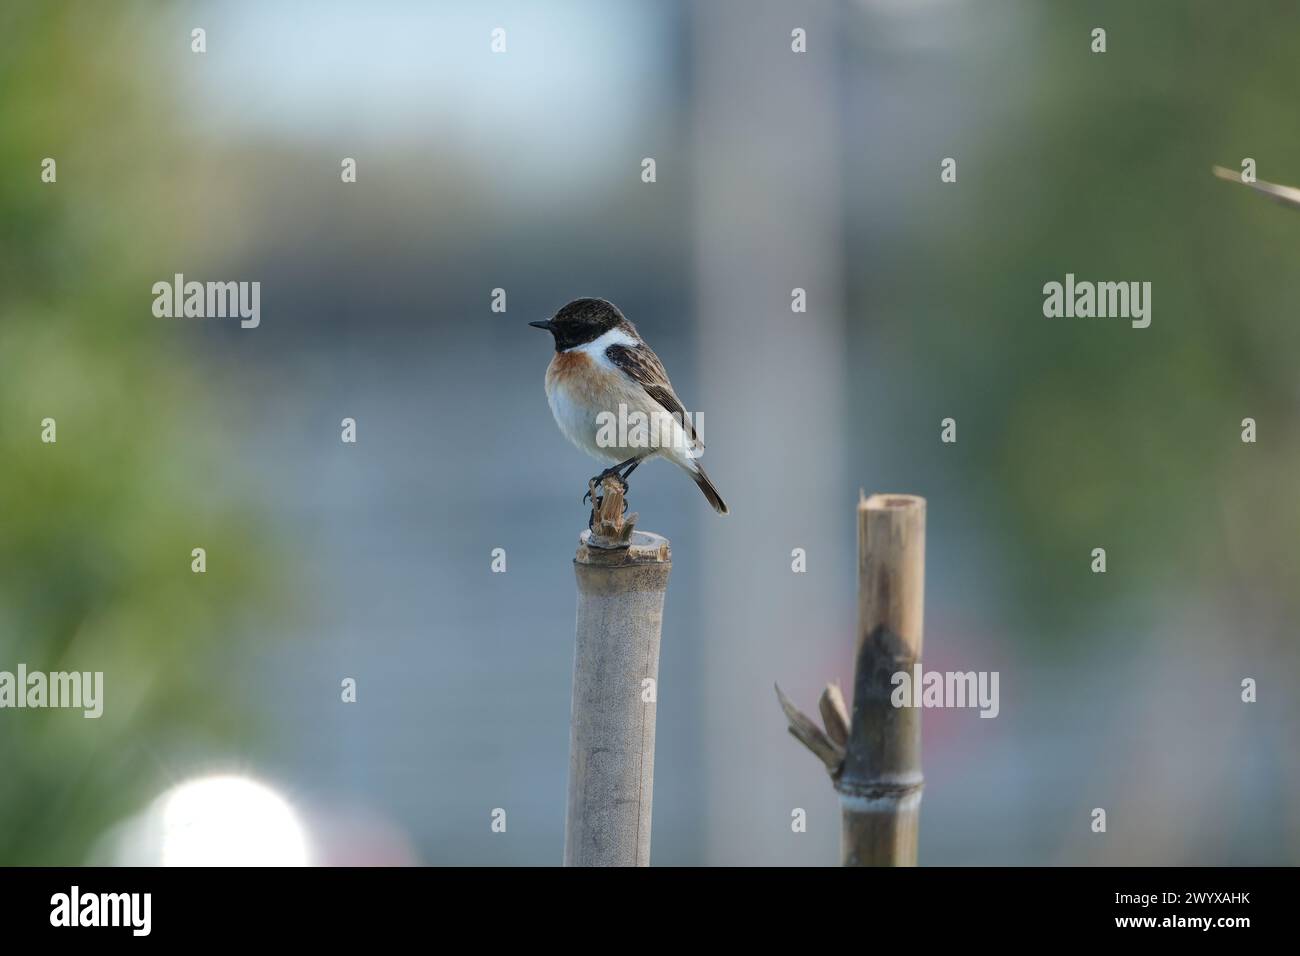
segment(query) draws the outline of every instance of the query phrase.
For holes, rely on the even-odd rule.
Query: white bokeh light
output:
[[[291,804],[273,789],[253,779],[237,775],[214,775],[184,782],[163,793],[136,824],[133,850],[155,858],[149,862],[166,866],[309,866],[311,854],[306,829]]]

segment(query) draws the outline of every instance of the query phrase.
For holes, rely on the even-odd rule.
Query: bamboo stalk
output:
[[[825,730],[801,713],[779,687],[775,688],[791,733],[823,762],[841,798],[841,855],[843,866],[911,866],[916,864],[922,779],[920,760],[920,710],[912,707],[896,708],[892,705],[893,676],[919,662],[922,648],[924,589],[925,499],[916,496],[891,494],[860,498],[858,509],[859,622],[856,644],[853,710],[849,720],[838,685],[829,684],[818,702]]]
[[[622,517],[622,489],[613,481],[605,483],[603,496],[597,497],[589,528],[583,531],[574,564],[578,588],[564,866],[649,866],[650,853],[657,683],[663,605],[671,566],[669,542],[661,536],[632,530],[636,515]]]
[[[844,765],[837,782],[842,808],[842,861],[844,865],[916,865],[922,783],[921,765],[920,708],[892,706],[893,674],[910,670],[921,659],[923,628],[925,538],[925,501],[921,497],[889,494],[860,498],[858,509],[859,610],[852,720]]]

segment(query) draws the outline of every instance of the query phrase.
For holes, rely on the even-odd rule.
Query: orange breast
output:
[[[552,359],[548,369],[547,377],[556,380],[565,380],[578,373],[591,371],[593,364],[590,359],[585,353],[576,350],[568,352],[557,352]]]
[[[611,373],[601,368],[585,353],[575,350],[570,352],[556,353],[547,369],[546,382],[548,391],[559,387],[572,401],[582,402],[592,405],[603,405],[613,383]]]

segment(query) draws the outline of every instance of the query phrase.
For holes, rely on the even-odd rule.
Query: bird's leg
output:
[[[641,462],[642,458],[634,458],[620,477],[623,487],[624,498],[623,507],[623,513],[627,513],[628,503],[626,496],[630,488],[628,478]]]
[[[618,475],[621,482],[625,482],[626,474],[630,474],[639,462],[640,458],[634,456],[607,469],[599,476],[598,480],[602,480],[607,477]],[[625,474],[620,474],[624,469],[628,469]]]
[[[606,478],[617,476],[624,487],[624,494],[628,488],[626,478],[633,471],[641,459],[636,456],[625,461],[610,467],[590,479],[588,490],[581,501],[584,503],[593,496],[593,489],[601,485]],[[625,468],[627,473],[619,474]]]

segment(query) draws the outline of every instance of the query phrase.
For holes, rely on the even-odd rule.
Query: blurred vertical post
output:
[[[911,495],[879,494],[858,501],[858,537],[859,611],[852,715],[844,763],[836,784],[842,803],[842,861],[844,866],[916,865],[922,785],[920,732],[921,708],[913,706],[895,707],[891,701],[893,675],[903,670],[912,674],[922,655],[925,549],[925,499]]]
[[[658,535],[631,530],[636,514],[622,518],[622,493],[609,483],[593,510],[592,527],[582,532],[574,563],[578,589],[564,866],[648,866],[650,857],[657,681],[663,609],[671,562],[669,541]]]
[[[767,717],[770,674],[796,660],[802,669],[815,669],[837,653],[852,622],[843,594],[852,584],[847,568],[829,558],[841,547],[843,524],[825,502],[849,500],[852,490],[844,457],[864,426],[846,415],[844,216],[841,159],[844,59],[851,8],[822,0],[794,5],[774,0],[714,0],[691,4],[694,108],[692,190],[699,384],[691,391],[706,419],[704,464],[727,497],[734,516],[722,520],[702,509],[698,511],[709,532],[701,537],[700,654],[702,778],[701,862],[716,865],[808,865],[834,852],[834,833],[815,827],[791,843],[788,814],[805,799],[797,780],[798,755],[772,752],[769,740],[751,731]],[[810,573],[792,573],[788,557],[796,546],[809,555]],[[807,53],[792,50],[794,28],[806,31]],[[795,289],[807,300],[795,310]]]

